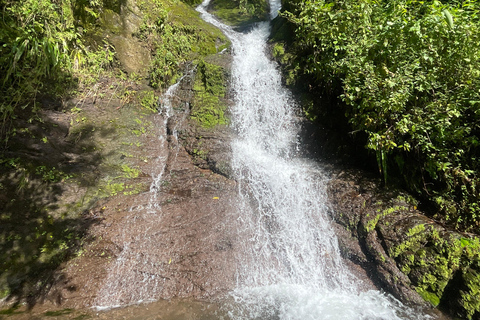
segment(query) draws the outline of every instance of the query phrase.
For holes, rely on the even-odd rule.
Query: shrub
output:
[[[296,51],[303,73],[311,75],[316,82],[325,86],[339,86],[346,113],[353,130],[365,132],[368,136],[367,148],[376,154],[379,168],[385,180],[396,175],[403,177],[405,185],[412,191],[422,195],[435,205],[443,219],[460,228],[477,231],[480,224],[479,177],[480,157],[480,49],[478,45],[480,39],[478,14],[479,6],[476,1],[432,1],[398,0],[390,1],[354,0],[331,1],[316,0],[303,2],[286,1],[288,10],[282,14],[295,26],[295,42],[292,50]]]

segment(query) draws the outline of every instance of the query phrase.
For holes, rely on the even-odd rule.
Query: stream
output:
[[[166,211],[158,203],[157,194],[161,187],[169,156],[167,139],[160,137],[158,142],[165,150],[155,159],[148,204],[131,207],[132,214],[120,221],[123,231],[113,241],[123,246],[121,254],[109,265],[106,279],[93,303],[100,319],[201,319],[262,320],[355,319],[431,319],[432,317],[406,306],[384,292],[369,289],[354,275],[340,255],[337,238],[331,224],[325,186],[329,178],[321,164],[305,157],[300,142],[300,120],[299,109],[291,93],[283,86],[279,67],[267,57],[267,41],[270,31],[270,22],[256,23],[249,32],[238,32],[218,21],[205,10],[210,0],[205,0],[197,9],[203,19],[221,29],[232,43],[232,89],[234,96],[234,105],[231,110],[231,128],[236,135],[231,143],[233,176],[236,182],[235,202],[219,204],[224,213],[215,227],[209,217],[200,233],[206,245],[200,242],[194,250],[190,241],[178,251],[167,252],[178,235],[173,235],[170,245]],[[224,297],[214,297],[210,304],[193,299],[179,300],[162,298],[169,289],[174,297],[182,288],[190,295],[189,286],[174,286],[171,281],[184,261],[189,249],[193,257],[204,253],[205,260],[199,266],[212,265],[218,267],[205,272],[205,284],[216,287],[212,292],[224,292],[217,288],[224,279],[234,279],[233,287]],[[203,252],[215,236],[215,229],[226,231],[232,240],[216,242],[217,253]],[[166,102],[162,115],[161,136],[165,136],[172,107]],[[179,212],[176,218],[189,224],[195,212]],[[280,0],[271,0],[271,19],[276,16],[280,7]],[[233,256],[233,267],[216,266],[227,259],[231,251]],[[177,85],[173,85],[166,93],[165,99],[173,98]],[[186,264],[190,273],[198,273],[197,265]],[[198,218],[194,224],[200,226],[202,219]],[[182,223],[175,221],[181,233]],[[239,212],[229,214],[230,207]]]
[[[360,283],[344,264],[340,255],[336,237],[329,223],[324,186],[327,178],[320,165],[301,157],[301,147],[298,143],[299,125],[295,112],[297,108],[290,92],[282,86],[281,75],[276,64],[266,57],[266,44],[270,29],[269,22],[258,23],[249,33],[239,33],[219,22],[206,11],[209,0],[205,0],[198,10],[204,19],[221,29],[232,40],[233,52],[233,88],[235,95],[235,105],[232,111],[232,126],[238,137],[232,144],[234,170],[242,200],[241,215],[237,221],[242,247],[237,254],[236,288],[231,294],[235,301],[228,313],[232,319],[421,319],[422,317],[392,298],[378,291],[362,291]],[[276,16],[281,5],[279,0],[271,0],[271,19]]]

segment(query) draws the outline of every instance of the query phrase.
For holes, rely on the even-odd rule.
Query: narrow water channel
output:
[[[235,105],[232,111],[232,127],[239,136],[232,144],[234,170],[243,202],[240,217],[236,222],[242,249],[237,254],[236,288],[232,294],[235,301],[228,313],[232,319],[419,319],[425,318],[378,291],[361,291],[358,281],[345,266],[340,255],[336,237],[329,223],[324,192],[326,177],[319,165],[300,156],[298,141],[298,128],[295,103],[289,91],[282,86],[280,73],[276,64],[268,59],[266,52],[266,42],[270,31],[269,22],[260,23],[247,33],[239,33],[219,22],[204,10],[210,1],[205,0],[198,10],[204,19],[221,29],[232,41],[234,61],[232,70]],[[271,0],[271,18],[275,17],[280,7],[280,0]]]

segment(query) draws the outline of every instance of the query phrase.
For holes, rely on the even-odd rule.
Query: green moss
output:
[[[466,238],[452,235],[442,234],[431,225],[420,224],[408,230],[405,241],[390,250],[390,256],[395,258],[401,270],[409,276],[416,291],[427,301],[436,306],[442,303],[446,289],[457,274],[461,275],[455,286],[449,289],[449,295],[457,296],[460,303],[459,309],[463,309],[463,315],[469,319],[480,311],[480,302],[478,298],[480,292],[480,240],[476,238]]]
[[[101,13],[100,18],[100,24],[102,28],[107,30],[114,34],[120,34],[123,29],[123,27],[120,15],[112,10],[108,9],[106,9]]]
[[[201,19],[197,11],[193,10],[182,4],[179,4],[171,9],[170,15],[175,22],[176,26],[192,37],[190,58],[191,60],[203,57],[220,52],[230,46],[230,42],[226,36],[217,28]]]
[[[225,115],[226,105],[221,99],[224,98],[226,92],[225,81],[226,81],[224,71],[222,67],[202,61],[197,65],[197,74],[195,79],[194,88],[195,93],[191,108],[191,118],[196,120],[203,128],[212,128],[218,125],[223,125],[229,123]]]
[[[463,277],[464,280],[468,289],[463,291],[461,291],[462,305],[466,311],[468,319],[471,319],[475,313],[480,312],[480,273],[475,271],[471,269],[469,269],[464,272]]]
[[[199,17],[199,13],[189,6],[181,2],[158,1],[162,4],[156,9],[152,8],[150,13],[146,14],[144,18],[144,22],[137,36],[141,39],[151,44],[153,57],[150,72],[150,83],[153,88],[161,87],[165,88],[177,81],[181,74],[185,62],[203,58],[208,55],[217,53],[229,46],[230,43],[222,32],[213,26],[205,22]],[[149,9],[146,3],[144,8]]]
[[[0,299],[6,298],[9,294],[11,292],[7,289],[9,288],[3,288],[5,289],[0,289]],[[0,288],[7,287],[2,285],[1,287],[0,285]]]
[[[424,300],[430,302],[433,306],[437,307],[440,303],[440,298],[435,294],[424,290],[420,288],[416,288],[416,290]]]
[[[45,316],[50,317],[54,317],[71,314],[74,312],[74,309],[66,308],[67,309],[52,311],[48,311],[44,313]]]
[[[126,164],[121,166],[122,168],[123,176],[130,179],[137,178],[141,172],[141,171],[135,168],[132,168]]]
[[[406,207],[397,205],[393,207],[382,210],[378,209],[377,211],[379,212],[373,219],[369,220],[366,226],[366,232],[370,232],[374,230],[379,220],[393,213],[404,210],[409,210]]]
[[[210,4],[214,14],[227,24],[234,26],[244,26],[255,22],[267,20],[269,8],[268,2],[264,0],[213,0]]]
[[[390,255],[398,261],[403,272],[413,277],[415,289],[425,300],[431,302],[434,307],[438,305],[446,287],[456,271],[460,266],[460,256],[462,251],[459,246],[450,246],[447,240],[443,239],[437,230],[430,226],[420,224],[408,230],[405,241],[390,251]]]
[[[16,315],[25,313],[25,311],[22,311],[18,310],[20,307],[20,305],[15,305],[15,306],[1,310],[0,311],[0,315]]]
[[[140,102],[141,106],[145,108],[147,110],[153,112],[157,112],[157,108],[158,98],[153,90],[148,90],[140,92],[139,97],[140,95]]]

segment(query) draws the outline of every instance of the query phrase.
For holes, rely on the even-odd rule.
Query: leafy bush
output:
[[[82,65],[89,66],[93,65],[103,67],[113,60],[110,45],[99,51],[86,49],[83,35],[86,31],[85,27],[91,27],[91,22],[96,20],[101,3],[96,0],[27,0],[23,1],[5,0],[0,3],[0,134],[0,140],[7,140],[10,132],[10,120],[20,111],[35,105],[38,95],[60,95],[67,91],[75,82],[72,76],[72,72],[79,69]]]
[[[0,62],[1,85],[0,90],[0,109],[1,135],[8,131],[7,122],[17,106],[25,107],[25,98],[33,96],[43,87],[44,79],[48,76],[58,75],[58,71],[68,62],[68,52],[67,47],[76,40],[76,35],[67,21],[60,17],[72,15],[69,6],[59,6],[48,0],[39,1],[28,0],[24,1],[5,1],[0,4],[1,16],[0,25]],[[60,22],[57,24],[49,24],[52,20]]]
[[[479,185],[480,151],[480,39],[478,13],[480,6],[476,1],[432,1],[398,0],[388,1],[354,0],[329,1],[317,0],[301,2],[286,0],[285,7],[289,10],[282,13],[295,27],[295,41],[290,50],[297,52],[296,70],[312,76],[318,84],[328,87],[340,87],[340,98],[344,101],[346,114],[354,131],[364,131],[368,136],[367,148],[376,153],[378,165],[386,181],[393,176],[402,176],[405,184],[410,190],[422,195],[435,205],[442,218],[460,228],[479,231],[480,221]]]

